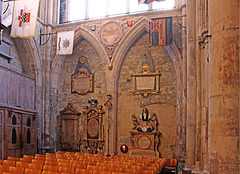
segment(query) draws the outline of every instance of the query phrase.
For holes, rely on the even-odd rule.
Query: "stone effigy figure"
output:
[[[143,121],[149,121],[150,117],[150,115],[147,108],[143,108],[142,110],[142,114],[138,117]]]
[[[147,108],[143,108],[142,111],[142,112],[138,118],[137,118],[134,113],[132,116],[133,125],[134,125],[133,129],[138,131],[141,132],[151,132],[155,130],[156,132],[157,130],[157,126],[158,122],[157,117],[155,113],[151,116],[150,117],[150,113],[149,113]]]

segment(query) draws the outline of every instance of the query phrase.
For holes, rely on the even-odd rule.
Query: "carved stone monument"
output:
[[[71,151],[74,150],[79,150],[79,146],[80,138],[78,134],[79,126],[78,121],[81,113],[80,113],[73,107],[71,102],[68,102],[67,106],[61,111],[60,112],[61,116],[60,114],[61,119],[60,120],[62,124],[62,127],[59,134],[60,143],[59,145],[61,150]]]
[[[72,74],[71,81],[71,91],[72,93],[76,93],[80,95],[84,95],[90,92],[93,92],[93,75],[90,70],[86,57],[83,56],[79,58],[77,66],[75,70],[74,74]]]
[[[133,125],[134,125],[131,131],[130,130],[132,147],[130,151],[130,155],[136,156],[155,157],[160,157],[160,152],[158,151],[159,141],[160,132],[158,130],[158,122],[156,114],[154,113],[150,116],[149,112],[148,112],[147,108],[143,108],[143,112],[138,118],[134,113],[132,116]]]
[[[83,139],[83,144],[86,149],[89,153],[95,153],[93,154],[101,153],[104,146],[104,137],[103,118],[103,114],[105,113],[102,108],[102,106],[97,106],[97,100],[95,99],[89,99],[89,102],[90,106],[85,106],[85,111],[84,109],[83,113],[85,116],[85,121]]]
[[[135,95],[141,94],[144,98],[148,97],[153,94],[159,94],[160,90],[160,75],[161,75],[159,71],[155,71],[152,58],[151,59],[150,51],[148,50],[144,50],[140,59],[139,62],[136,72],[136,73],[131,74],[133,83],[132,88],[134,96]]]

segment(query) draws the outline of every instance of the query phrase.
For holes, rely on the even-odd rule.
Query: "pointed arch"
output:
[[[118,47],[117,47],[113,56],[113,73],[114,75],[112,80],[113,80],[114,87],[113,91],[114,101],[115,105],[113,105],[113,112],[115,123],[114,121],[115,126],[112,127],[115,127],[113,131],[115,135],[117,134],[116,122],[117,118],[118,100],[118,82],[122,65],[129,50],[132,46],[139,38],[142,34],[150,32],[149,31],[149,20],[146,18],[142,18],[123,38],[120,42]],[[182,92],[181,94],[182,88],[182,66],[181,55],[175,43],[172,43],[174,44],[168,46],[164,46],[164,47],[169,55],[170,58],[175,70],[177,82],[177,103],[181,105],[182,96]],[[110,137],[115,141],[113,147],[114,145],[113,150],[115,149],[116,152],[117,146],[116,142],[117,142],[116,136],[115,136]],[[181,106],[177,106],[177,117],[180,117],[181,113]]]
[[[118,77],[123,62],[126,54],[127,53],[129,49],[136,40],[138,40],[139,36],[140,36],[145,32],[149,32],[149,19],[143,17],[139,22],[135,24],[132,28],[122,39],[118,45],[119,45],[116,49],[113,55],[112,62],[113,62],[114,74],[116,74]]]
[[[51,109],[50,117],[52,117],[53,123],[57,124],[57,117],[59,112],[58,107],[58,102],[59,80],[61,74],[59,73],[61,72],[64,65],[65,60],[69,57],[67,56],[56,56],[55,58],[54,56],[53,62],[51,66],[51,85],[50,89],[51,93],[51,98],[50,100],[52,108]],[[107,64],[107,54],[104,48],[100,42],[95,35],[90,32],[87,29],[80,27],[79,28],[75,30],[74,39],[74,48],[76,48],[79,44],[82,39],[84,39],[88,41],[96,50],[100,57],[104,63],[105,64]],[[53,139],[57,139],[57,135],[56,133],[57,131],[51,133],[53,138],[54,136],[55,138]]]

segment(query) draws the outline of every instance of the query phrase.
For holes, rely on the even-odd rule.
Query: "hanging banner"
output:
[[[25,38],[34,37],[35,35],[37,19],[38,10],[39,6],[39,0],[18,0],[14,1],[14,6],[11,31],[10,37],[16,37]]]
[[[74,36],[74,31],[67,31],[63,32],[58,32],[57,35],[57,49],[56,54],[59,55],[71,55],[73,52]]]
[[[150,30],[152,31],[150,31],[152,38],[151,36],[151,41],[152,45],[167,45],[172,44],[172,17],[167,17],[165,18],[156,18],[152,19]]]

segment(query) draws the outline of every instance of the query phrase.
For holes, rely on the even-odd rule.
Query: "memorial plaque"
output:
[[[93,84],[92,86],[93,79],[92,74],[89,74],[86,68],[83,67],[79,69],[77,74],[76,75],[72,75],[72,93],[85,94],[88,92],[92,92],[93,90]]]
[[[121,25],[114,21],[110,21],[103,25],[103,26],[100,33],[100,37],[103,43],[107,45],[113,45],[120,41],[120,38],[121,40],[123,34]]]

